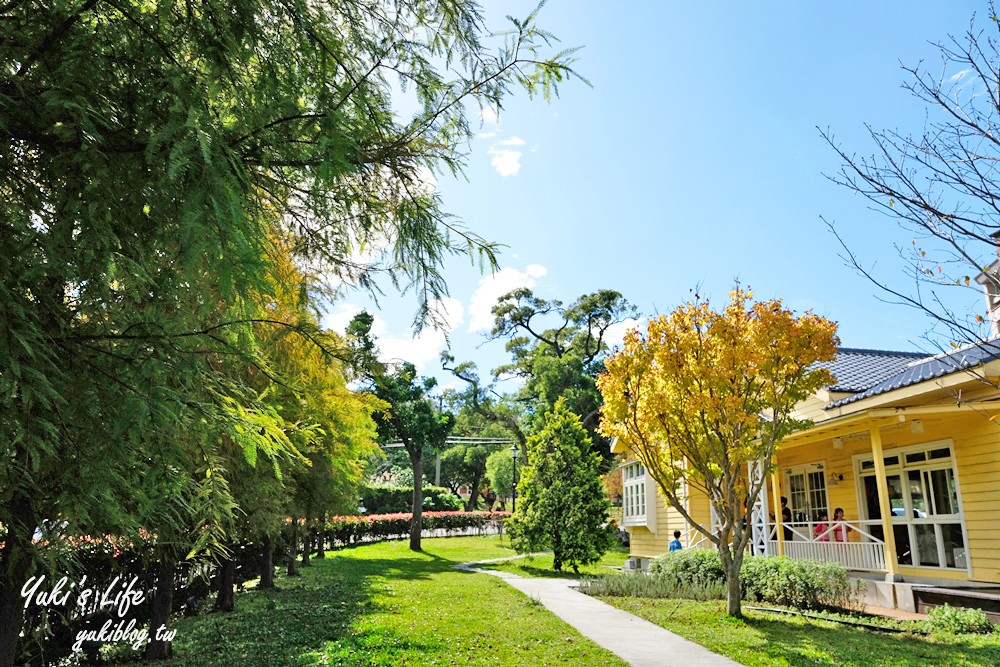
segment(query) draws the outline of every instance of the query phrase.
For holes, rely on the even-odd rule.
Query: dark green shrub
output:
[[[775,556],[745,556],[741,571],[741,582],[744,599],[754,602],[764,602],[804,609],[835,607],[849,609],[855,606],[856,595],[849,582],[846,568],[836,563],[801,560]],[[649,575],[664,582],[667,588],[678,591],[691,586],[698,590],[724,586],[725,577],[717,551],[713,549],[690,549],[669,553],[654,559],[649,568]]]
[[[979,609],[955,608],[945,604],[933,608],[929,611],[926,623],[929,631],[953,634],[987,634],[995,631],[985,612]]]
[[[782,556],[747,556],[743,562],[741,576],[744,599],[794,607],[801,609],[815,609],[829,607],[850,608],[854,602],[854,596],[845,567],[837,563],[819,561],[797,560]]]
[[[678,585],[725,583],[725,577],[718,553],[715,549],[694,548],[667,553],[653,560],[650,564],[648,571],[650,575],[656,578],[667,580]]]
[[[337,546],[347,546],[364,542],[403,538],[408,536],[412,517],[411,513],[391,513],[393,514],[356,516],[338,516],[328,518],[326,525],[327,533]],[[497,532],[505,518],[510,517],[508,512],[436,512],[430,511],[422,513],[421,526],[423,530],[465,531],[471,529],[483,532]]]
[[[386,514],[411,511],[413,487],[407,487],[384,485],[374,485],[361,488],[361,506],[365,508],[365,515]],[[448,489],[443,487],[424,486],[423,491],[423,509],[433,511],[455,511],[463,509],[463,501]]]

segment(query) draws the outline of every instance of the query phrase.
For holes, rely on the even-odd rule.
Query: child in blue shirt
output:
[[[681,543],[679,539],[682,533],[678,530],[675,530],[673,534],[675,538],[669,542],[669,551],[671,552],[679,550],[683,548]]]

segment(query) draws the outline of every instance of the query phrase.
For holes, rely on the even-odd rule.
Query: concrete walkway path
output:
[[[578,591],[579,581],[571,579],[541,578],[527,578],[505,572],[480,569],[477,565],[504,561],[523,557],[517,556],[512,558],[506,558],[459,564],[457,568],[497,576],[513,587],[533,598],[591,640],[614,653],[634,667],[662,667],[676,665],[687,667],[740,667],[737,663],[645,620],[611,606]]]

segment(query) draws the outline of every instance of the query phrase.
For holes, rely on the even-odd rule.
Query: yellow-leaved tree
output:
[[[708,301],[697,297],[668,314],[649,320],[645,337],[634,329],[627,334],[622,348],[606,361],[606,371],[597,381],[604,400],[601,433],[616,438],[646,467],[666,501],[717,546],[726,576],[729,615],[741,616],[740,569],[750,536],[748,514],[767,476],[750,477],[749,464],[759,464],[768,473],[781,438],[805,424],[792,418],[794,405],[833,380],[829,371],[815,364],[834,358],[838,343],[835,323],[810,313],[797,316],[776,300],[753,303],[753,293],[736,286],[722,312],[713,311]],[[682,491],[707,495],[718,522],[715,530],[696,521],[689,513]]]

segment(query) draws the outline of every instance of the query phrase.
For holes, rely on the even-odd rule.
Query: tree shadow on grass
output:
[[[355,558],[348,552],[335,552],[301,570],[303,576],[292,578],[279,575],[276,590],[253,589],[237,596],[235,613],[211,613],[176,621],[173,626],[177,630],[173,660],[158,664],[170,667],[233,666],[260,667],[325,664],[372,664],[368,658],[379,654],[390,655],[396,651],[420,651],[436,648],[388,628],[358,632],[355,627],[363,617],[391,611],[375,599],[386,581],[426,580],[441,572],[454,572],[454,561],[426,552],[398,558]]]
[[[936,639],[917,635],[880,633],[862,629],[839,626],[833,627],[811,623],[804,625],[791,624],[784,620],[754,617],[745,619],[747,625],[761,634],[763,641],[754,649],[776,660],[774,664],[849,666],[867,667],[871,665],[912,665],[916,666],[952,664],[994,666],[1000,663],[1000,647],[996,644],[989,646],[977,645],[976,640],[954,637]]]

